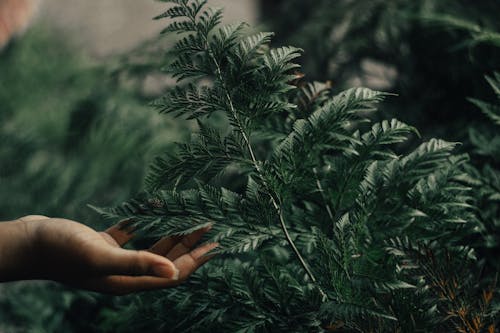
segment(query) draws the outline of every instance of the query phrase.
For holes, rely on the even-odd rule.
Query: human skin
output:
[[[187,279],[193,272],[212,257],[206,254],[218,245],[217,243],[207,243],[198,247],[194,247],[210,227],[204,228],[183,237],[178,236],[162,238],[147,250],[128,250],[121,247],[134,236],[124,221],[102,232],[98,232],[87,226],[71,220],[34,215],[30,215],[11,221],[0,223],[0,282],[39,279],[56,281],[82,289],[117,295],[122,295],[140,291],[166,288],[175,286]]]

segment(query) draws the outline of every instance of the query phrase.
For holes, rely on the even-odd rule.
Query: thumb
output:
[[[116,275],[130,275],[134,276],[141,275],[146,275],[172,279],[173,280],[178,280],[179,272],[175,265],[171,261],[164,257],[147,251],[142,251],[128,250],[120,248],[115,248],[109,250],[107,256],[102,256],[103,262],[100,266],[107,274]]]

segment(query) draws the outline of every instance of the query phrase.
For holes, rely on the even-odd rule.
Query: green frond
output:
[[[312,107],[321,105],[326,102],[329,97],[329,92],[330,88],[329,84],[320,82],[310,82],[300,88],[300,92],[298,93],[298,97],[299,105],[302,109],[306,110]]]
[[[296,155],[300,156],[296,150],[301,150],[310,151],[314,149],[328,149],[332,148],[341,150],[345,150],[349,148],[351,143],[360,144],[359,140],[348,134],[347,130],[352,123],[363,118],[363,116],[358,114],[372,109],[372,103],[381,101],[387,94],[364,88],[354,88],[341,93],[334,97],[316,110],[306,119],[299,119],[293,125],[293,130],[280,144],[277,148],[275,154],[278,159],[283,157]]]
[[[203,179],[207,181],[211,179],[231,164],[242,161],[243,152],[238,139],[232,135],[222,138],[217,131],[202,128],[200,132],[191,144],[178,144],[178,151],[176,155],[170,154],[164,157],[158,157],[150,168],[150,171],[146,178],[146,185],[150,191],[165,187],[180,186],[194,179]]]
[[[478,99],[472,98],[468,98],[468,100],[482,111],[486,116],[492,120],[495,125],[500,125],[500,105],[498,100],[496,104],[489,103]],[[493,77],[485,76],[486,80],[493,90],[499,100],[500,98],[500,74],[495,72]],[[477,146],[481,145],[476,144]],[[488,146],[487,144],[484,146]]]
[[[493,76],[487,76],[486,74],[485,78],[499,99],[500,97],[500,72],[495,72],[494,71]]]
[[[205,5],[207,2],[207,0],[192,0],[170,1],[166,1],[160,0],[164,2],[169,2],[175,4],[175,5],[169,8],[161,14],[155,17],[155,19],[168,18],[172,19],[180,17],[186,17],[192,19],[190,20],[195,20],[200,11]]]
[[[408,125],[395,119],[389,120],[384,120],[380,123],[374,124],[369,132],[363,134],[362,139],[365,144],[371,146],[375,147],[379,145],[389,145],[403,142],[407,140],[409,134],[413,133],[418,134],[417,130],[415,128]]]
[[[254,251],[259,247],[265,242],[273,238],[273,235],[263,234],[251,234],[244,232],[240,233],[236,233],[218,240],[220,245],[217,249],[215,249],[214,253],[228,253],[233,254]]]
[[[179,33],[194,32],[196,31],[196,26],[193,22],[189,21],[175,21],[170,24],[165,28],[161,30],[161,34],[176,33],[181,34]],[[158,17],[156,18],[160,18],[162,17]]]
[[[189,12],[189,16],[195,19],[201,11],[206,4],[207,2],[207,0],[193,0],[195,1],[188,2],[186,7],[188,8]]]
[[[423,21],[447,29],[461,30],[469,33],[471,36],[458,46],[474,46],[477,44],[484,43],[499,47],[500,45],[500,33],[486,28],[474,22],[446,14],[439,14],[429,15],[430,14],[422,16]]]
[[[189,15],[189,11],[187,7],[184,3],[171,7],[161,14],[154,17],[154,19],[172,18],[184,17],[188,17]]]
[[[500,125],[500,105],[496,105],[472,98],[468,98],[468,100],[482,111],[484,115],[485,115],[493,121],[496,125]]]
[[[354,320],[372,320],[383,319],[387,320],[396,321],[397,319],[393,316],[371,308],[361,305],[356,304],[342,303],[328,302],[321,306],[322,315],[329,318],[330,323],[334,323],[335,321],[340,320],[350,322]]]
[[[441,162],[445,161],[451,154],[458,144],[458,143],[449,142],[438,139],[432,139],[427,142],[423,143],[409,155],[402,158],[401,162],[404,168],[408,170],[408,176],[413,177],[418,177],[423,174],[427,173],[437,166]]]
[[[158,0],[159,2],[170,3],[176,4],[179,5],[184,5],[184,6],[191,0]]]
[[[266,66],[270,73],[270,77],[272,78],[276,76],[281,75],[295,68],[299,67],[299,65],[291,63],[293,62],[291,61],[301,56],[302,50],[298,48],[292,47],[281,47],[276,49],[272,49],[266,54],[264,58],[264,62]],[[270,36],[267,37],[270,38]]]
[[[237,46],[240,39],[243,34],[245,29],[247,25],[244,23],[240,23],[236,24],[225,25],[220,27],[215,32],[211,34],[211,38],[209,42],[210,49],[216,58],[223,56],[223,54]]]
[[[240,63],[244,65],[250,59],[257,53],[263,53],[263,48],[270,43],[272,38],[274,34],[267,32],[259,32],[259,33],[242,38],[239,45],[239,49],[236,54],[239,59]]]
[[[375,282],[374,285],[376,290],[381,293],[393,292],[397,290],[411,289],[415,289],[417,288],[415,285],[408,283],[404,281],[384,281],[382,282]]]
[[[221,23],[222,19],[222,13],[223,13],[222,9],[217,9],[209,8],[206,10],[204,10],[198,18],[198,28],[202,36],[207,36]]]
[[[168,113],[173,114],[178,117],[182,116],[188,119],[195,119],[208,116],[217,111],[219,111],[224,107],[219,100],[217,91],[215,89],[204,86],[202,87],[198,87],[193,84],[189,84],[183,87],[176,87],[170,90],[159,99],[153,103],[153,106],[157,108],[160,113]]]
[[[174,46],[172,53],[176,53],[179,57],[179,61],[181,59],[186,62],[192,61],[192,58],[189,58],[200,52],[205,50],[205,43],[202,37],[198,34],[188,34],[178,40]],[[166,68],[167,73],[172,66],[172,65]]]
[[[176,78],[178,82],[184,80],[188,78],[199,78],[204,76],[210,73],[208,67],[207,69],[206,64],[195,62],[193,59],[185,57],[186,58],[180,58],[169,65],[164,70],[175,78]]]

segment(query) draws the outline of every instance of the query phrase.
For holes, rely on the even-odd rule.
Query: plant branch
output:
[[[207,52],[209,55],[215,66],[217,78],[220,82],[222,86],[233,118],[244,140],[251,158],[252,163],[257,173],[263,182],[269,196],[272,204],[278,215],[281,227],[287,241],[309,278],[317,287],[325,302],[327,299],[327,295],[318,284],[316,278],[297,248],[290,235],[287,228],[281,207],[265,180],[262,170],[257,160],[248,135],[245,130],[239,118],[228,90],[223,77],[221,68],[217,60],[209,48],[207,36],[201,35],[204,39]]]

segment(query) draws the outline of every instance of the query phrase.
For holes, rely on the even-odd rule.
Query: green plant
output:
[[[221,332],[313,332],[338,330],[363,332],[414,331],[448,331],[457,324],[447,316],[456,304],[440,304],[428,277],[418,279],[409,268],[427,267],[429,257],[412,256],[412,249],[431,248],[435,260],[448,260],[449,267],[456,267],[465,256],[450,257],[451,252],[465,253],[468,260],[475,262],[474,250],[464,246],[465,239],[477,225],[469,189],[462,182],[467,156],[453,154],[455,143],[431,139],[406,154],[399,146],[416,133],[416,129],[395,119],[371,123],[374,106],[390,94],[363,88],[353,88],[332,97],[329,86],[320,83],[302,84],[294,62],[302,51],[292,47],[270,48],[271,33],[250,33],[244,24],[220,26],[221,10],[205,9],[203,0],[171,0],[172,5],[160,16],[175,19],[164,31],[182,34],[172,50],[175,59],[166,69],[180,83],[154,104],[162,112],[197,120],[199,130],[189,143],[179,144],[176,152],[156,159],[148,176],[146,192],[116,208],[96,210],[111,219],[129,218],[146,240],[156,237],[185,234],[214,223],[209,239],[219,242],[218,257],[179,288],[127,298],[119,307],[118,312],[110,311],[104,315],[104,328],[124,331]],[[227,119],[227,128],[214,126],[209,117],[222,115]],[[439,274],[437,265],[432,273]]]
[[[470,141],[473,148],[471,150],[473,164],[468,168],[468,172],[471,176],[468,180],[470,186],[474,188],[476,202],[480,224],[480,236],[476,241],[475,247],[481,249],[481,252],[491,270],[498,272],[500,268],[496,255],[499,249],[500,243],[499,235],[500,217],[500,209],[499,205],[500,197],[500,137],[498,134],[498,127],[500,124],[500,104],[497,102],[500,97],[500,76],[497,72],[492,76],[486,76],[487,81],[491,87],[497,99],[496,102],[491,103],[470,97],[469,101],[479,108],[483,113],[491,122],[489,126],[471,127],[469,130]]]

